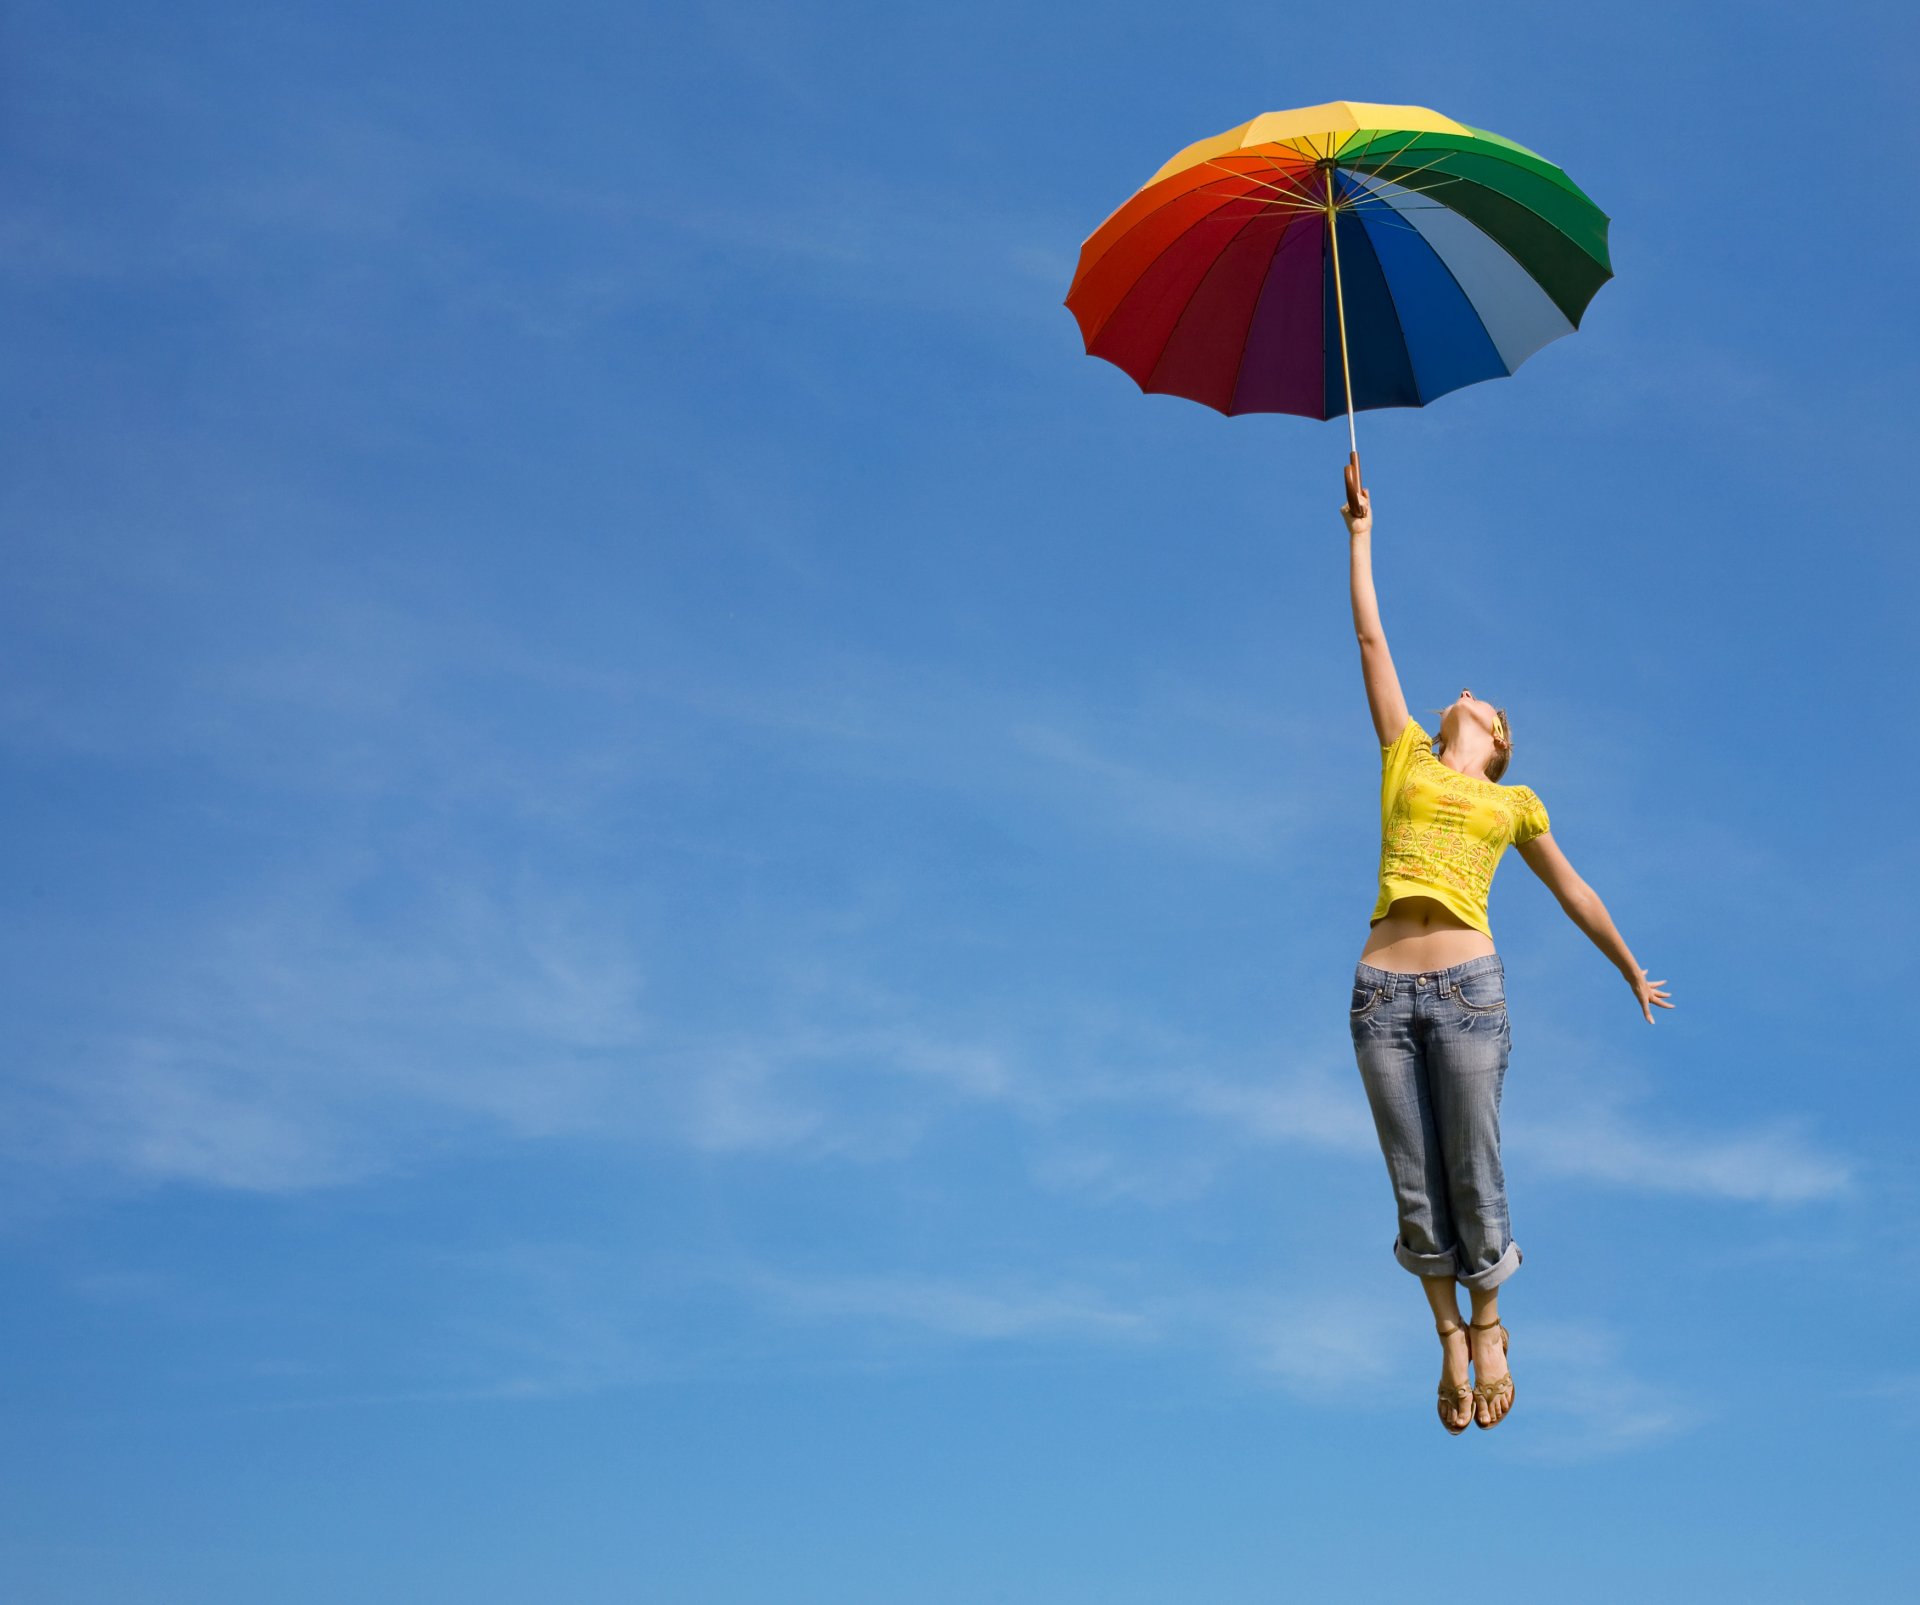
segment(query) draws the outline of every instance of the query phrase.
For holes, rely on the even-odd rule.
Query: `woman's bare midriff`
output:
[[[1492,938],[1464,922],[1437,899],[1421,896],[1405,896],[1395,899],[1384,916],[1373,924],[1360,959],[1376,968],[1408,973],[1442,969],[1496,952]]]

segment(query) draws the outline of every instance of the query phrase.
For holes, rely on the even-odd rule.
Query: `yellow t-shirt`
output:
[[[1498,860],[1509,843],[1524,843],[1550,830],[1548,812],[1528,786],[1507,786],[1457,773],[1433,755],[1429,733],[1411,717],[1394,743],[1382,748],[1382,842],[1379,895],[1369,923],[1385,916],[1396,897],[1415,895],[1434,897],[1467,923],[1491,937],[1487,911],[1488,896]]]

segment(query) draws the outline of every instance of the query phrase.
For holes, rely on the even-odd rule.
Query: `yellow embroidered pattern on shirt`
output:
[[[1494,873],[1507,845],[1533,839],[1551,828],[1547,811],[1531,788],[1499,784],[1457,773],[1433,755],[1429,733],[1412,718],[1395,742],[1382,749],[1382,844],[1379,894],[1372,918],[1383,917],[1396,897],[1416,893],[1434,896],[1468,924],[1490,935],[1486,906]]]

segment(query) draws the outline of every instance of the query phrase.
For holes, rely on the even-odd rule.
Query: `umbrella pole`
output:
[[[1339,262],[1337,223],[1334,200],[1335,169],[1330,160],[1326,163],[1326,213],[1336,286],[1336,299],[1347,415],[1350,438],[1350,459],[1356,485],[1359,481],[1359,464],[1354,417],[1349,356],[1344,311],[1344,301]],[[1357,516],[1359,509],[1349,498],[1349,508]]]

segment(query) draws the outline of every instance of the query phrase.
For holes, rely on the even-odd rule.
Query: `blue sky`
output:
[[[1466,6],[1207,16],[1172,7],[387,5],[13,7],[6,76],[0,743],[5,833],[0,1592],[31,1605],[364,1601],[1131,1605],[1310,1598],[1899,1599],[1918,1586],[1906,1529],[1916,1443],[1912,882],[1895,811],[1911,794],[1913,546],[1898,476],[1915,424],[1912,30],[1890,7]],[[1377,760],[1345,598],[1341,423],[1212,414],[1086,357],[1062,301],[1081,239],[1175,149],[1257,113],[1340,97],[1425,104],[1548,153],[1611,213],[1615,272],[1579,330],[1504,380],[1361,421],[1384,620],[1416,711],[1470,686],[1511,710],[1521,782],[1677,1008],[1649,1030],[1620,978],[1511,854],[1491,906],[1512,1000],[1505,1164],[1525,1270],[1505,1290],[1519,1400],[1499,1432],[1448,1440],[1432,1415],[1438,1353],[1415,1282],[1391,1260],[1392,1204],[1341,1015],[1375,887]]]

